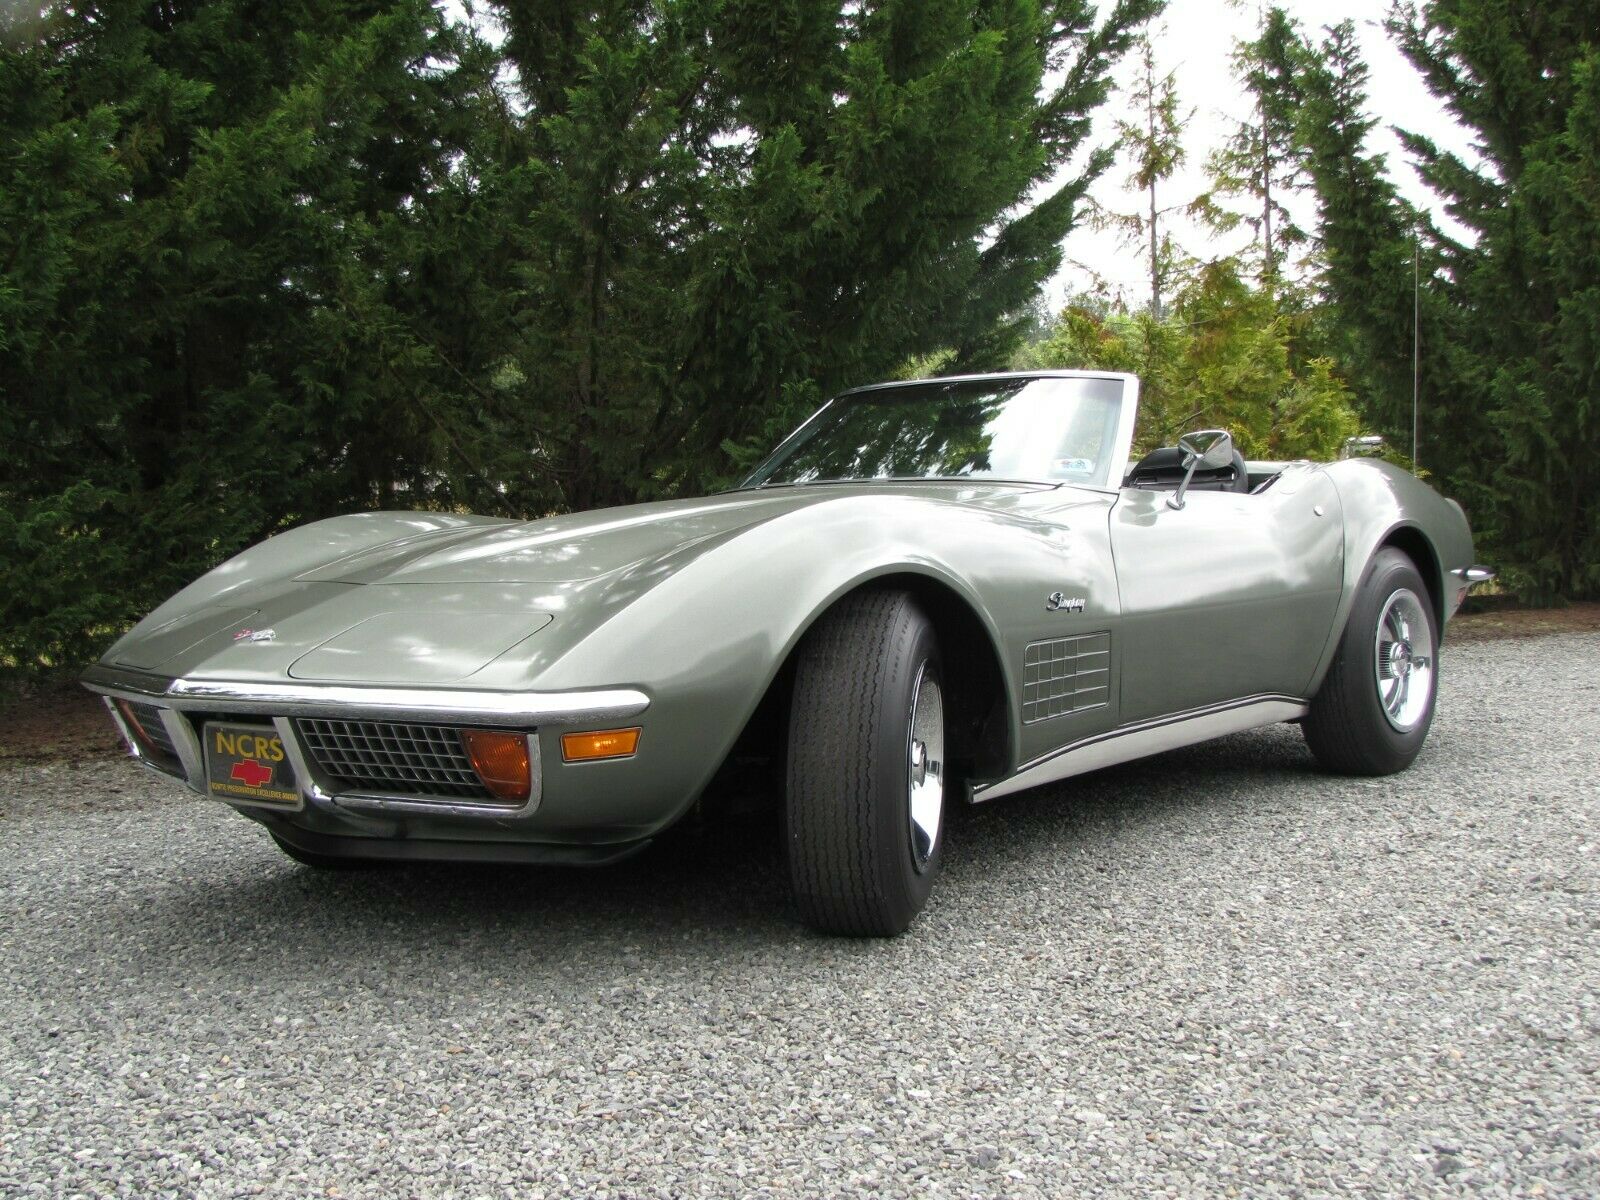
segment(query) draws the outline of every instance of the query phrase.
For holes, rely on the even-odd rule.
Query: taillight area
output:
[[[485,788],[499,799],[510,801],[526,801],[532,792],[531,763],[527,735],[502,731],[465,729],[461,731],[461,739],[473,768]]]

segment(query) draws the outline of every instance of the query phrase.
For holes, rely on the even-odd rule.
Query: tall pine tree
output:
[[[8,24],[0,59],[0,375],[0,565],[0,656],[25,666],[71,663],[157,599],[235,549],[291,522],[346,507],[448,502],[437,465],[462,426],[474,350],[446,271],[470,248],[449,215],[459,186],[454,165],[490,102],[494,63],[423,0],[303,0],[267,5],[238,0],[50,4],[38,20]]]
[[[1300,85],[1310,51],[1299,25],[1281,8],[1273,5],[1262,13],[1255,38],[1237,44],[1233,58],[1234,72],[1254,107],[1250,117],[1237,123],[1208,164],[1214,185],[1203,206],[1210,223],[1225,230],[1243,223],[1251,229],[1259,258],[1262,284],[1274,288],[1290,255],[1308,239],[1286,202],[1304,187],[1304,148],[1297,132],[1303,98]],[[1246,202],[1242,214],[1219,202],[1232,198]]]
[[[1147,35],[1138,40],[1137,74],[1128,96],[1129,114],[1116,122],[1120,152],[1128,159],[1128,190],[1142,194],[1142,210],[1122,213],[1107,211],[1101,214],[1102,222],[1120,230],[1131,245],[1137,245],[1145,260],[1149,287],[1149,311],[1157,321],[1161,319],[1166,298],[1172,290],[1180,253],[1165,225],[1174,213],[1190,211],[1196,202],[1192,199],[1173,204],[1165,188],[1187,156],[1181,132],[1187,118],[1180,110],[1174,72],[1159,72],[1152,39]]]
[[[718,484],[834,388],[890,375],[906,358],[948,348],[953,370],[1002,363],[1022,328],[1039,285],[1053,272],[1087,186],[1107,162],[1090,153],[1087,171],[1050,183],[1088,141],[1091,113],[1106,98],[1108,71],[1156,4],[1151,0],[1118,0],[1101,19],[1087,0],[994,4],[964,0],[888,0],[860,5],[827,0],[619,0],[578,7],[498,0],[512,75],[507,157],[496,167],[519,284],[512,369],[532,400],[527,411],[560,485],[554,503],[579,508]]]
[[[1436,229],[1399,199],[1380,159],[1366,152],[1365,77],[1348,27],[1334,30],[1320,62],[1308,71],[1305,131],[1320,206],[1328,291],[1362,378],[1369,417],[1402,445],[1410,442],[1413,252],[1419,257],[1422,282],[1420,459],[1465,505],[1506,582],[1528,600],[1600,596],[1600,253],[1600,28],[1592,2],[1509,6],[1494,0],[1439,0],[1396,9],[1388,28],[1430,88],[1473,135],[1476,158],[1471,162],[1413,134],[1401,135],[1424,180],[1471,236],[1460,241]]]

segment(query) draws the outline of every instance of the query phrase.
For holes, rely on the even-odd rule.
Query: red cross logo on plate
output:
[[[253,760],[245,760],[234,764],[231,771],[231,778],[250,787],[259,788],[272,778],[273,772],[271,768]]]

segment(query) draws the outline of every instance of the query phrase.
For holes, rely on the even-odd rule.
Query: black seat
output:
[[[1150,451],[1132,469],[1126,478],[1126,486],[1150,490],[1176,491],[1185,476],[1184,452],[1176,447],[1164,447]],[[1200,491],[1229,491],[1248,495],[1250,489],[1248,472],[1242,455],[1235,449],[1231,466],[1214,469],[1196,469],[1189,490]]]

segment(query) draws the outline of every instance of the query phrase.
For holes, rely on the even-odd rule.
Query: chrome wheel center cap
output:
[[[915,786],[920,786],[925,782],[927,771],[927,761],[926,748],[923,742],[919,740],[913,740],[910,749],[911,782]]]
[[[1398,641],[1391,645],[1390,652],[1390,668],[1393,675],[1398,678],[1409,674],[1412,668],[1412,650],[1408,642]]]

